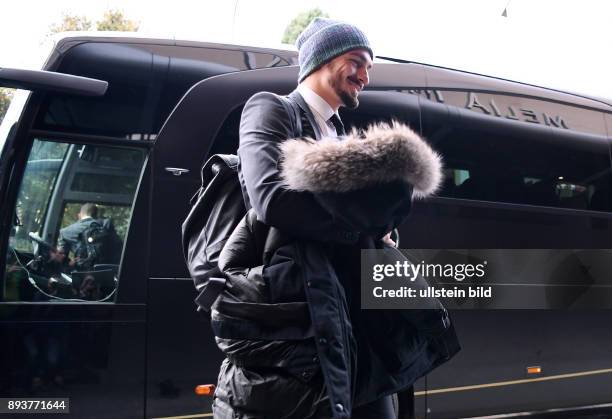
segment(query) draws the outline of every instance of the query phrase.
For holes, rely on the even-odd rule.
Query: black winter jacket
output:
[[[408,214],[413,196],[422,197],[434,192],[441,178],[440,159],[414,132],[401,124],[373,126],[365,134],[354,133],[341,141],[330,139],[319,141],[308,139],[284,140],[292,135],[286,107],[278,96],[263,92],[250,99],[243,112],[239,153],[244,191],[253,207],[237,227],[220,254],[219,266],[228,279],[229,286],[212,308],[212,322],[218,345],[232,363],[264,367],[281,367],[308,382],[320,368],[334,417],[349,417],[353,407],[409,387],[414,381],[454,355],[459,348],[454,330],[443,313],[433,311],[427,315],[437,327],[424,329],[418,324],[424,318],[422,313],[390,310],[361,310],[359,306],[359,248],[381,247],[379,239],[402,222]]]

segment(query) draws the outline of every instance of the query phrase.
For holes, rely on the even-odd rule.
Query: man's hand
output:
[[[381,239],[383,243],[388,245],[392,247],[396,247],[396,243],[391,239],[391,232],[389,232]]]
[[[54,262],[63,263],[66,257],[66,253],[63,249],[59,248],[60,249],[54,249],[50,250],[49,255],[49,259]]]

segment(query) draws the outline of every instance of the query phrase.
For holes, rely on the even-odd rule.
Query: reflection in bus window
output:
[[[608,145],[606,137],[574,132],[546,131],[531,129],[518,123],[514,126],[474,124],[449,128],[448,127],[431,125],[425,131],[426,138],[437,138],[434,147],[442,154],[445,164],[445,180],[439,196],[474,200],[522,204],[583,210],[612,211],[611,177]]]
[[[56,300],[114,302],[119,281],[119,265],[131,214],[131,208],[145,159],[145,151],[138,149],[63,143],[36,139],[33,144],[19,192],[7,257],[7,272],[5,284],[5,299],[9,301],[47,301]]]
[[[22,186],[18,198],[16,212],[18,221],[15,227],[15,234],[12,238],[11,245],[20,250],[26,250],[30,248],[31,242],[28,236],[28,232],[40,232],[50,196],[48,191],[52,190],[66,155],[69,145],[61,143],[34,141],[23,179]]]
[[[123,242],[126,237],[129,221],[131,208],[128,206],[106,205],[97,205],[99,217],[105,219],[109,219],[113,220],[114,228],[116,232]],[[62,216],[61,229],[71,224],[73,220],[77,219],[80,210],[82,205],[79,203],[66,203]]]

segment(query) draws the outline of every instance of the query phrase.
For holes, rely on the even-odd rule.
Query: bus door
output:
[[[93,103],[106,91],[106,82],[61,74],[44,72],[27,73],[16,70],[0,81],[8,86],[35,90],[31,94],[21,91],[16,94],[26,96],[23,108],[9,110],[0,130],[4,134],[1,166],[2,229],[0,233],[0,378],[0,397],[21,398],[29,397],[70,399],[64,404],[77,417],[144,417],[145,288],[139,281],[144,281],[145,274],[139,271],[146,253],[137,249],[124,249],[124,243],[137,237],[144,248],[146,244],[146,212],[137,220],[132,220],[136,194],[147,163],[149,143],[44,128],[42,123],[72,116],[44,111],[44,104],[55,99],[68,100],[76,96]]]
[[[151,246],[148,289],[148,330],[147,413],[154,417],[183,416],[211,412],[211,399],[195,395],[193,390],[197,384],[216,383],[223,355],[216,346],[207,314],[196,312],[194,300],[197,294],[183,257],[181,245],[181,225],[190,210],[190,199],[200,186],[200,168],[209,155],[217,153],[236,153],[238,145],[238,126],[242,107],[251,95],[260,90],[289,93],[295,85],[296,68],[274,68],[227,74],[203,80],[192,87],[179,102],[159,132],[153,154],[153,180]]]

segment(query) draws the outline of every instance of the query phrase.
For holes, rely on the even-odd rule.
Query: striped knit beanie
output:
[[[299,83],[310,74],[316,70],[322,65],[340,55],[351,50],[360,48],[367,49],[373,60],[373,53],[368,40],[364,33],[356,27],[350,24],[330,19],[317,17],[304,29],[298,37],[296,43],[299,53],[298,57],[300,68],[298,82]]]

